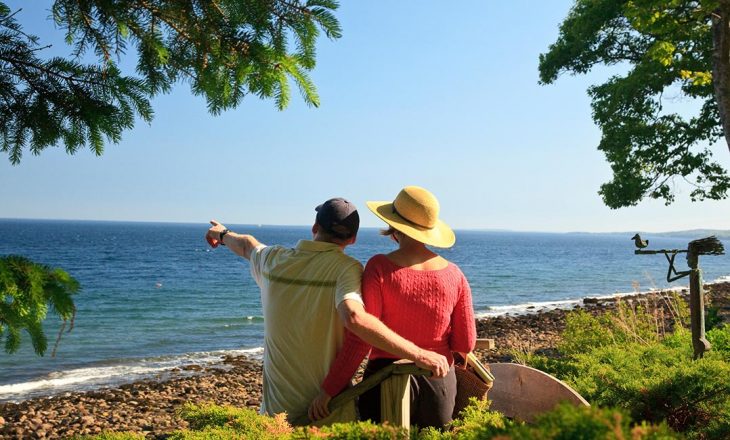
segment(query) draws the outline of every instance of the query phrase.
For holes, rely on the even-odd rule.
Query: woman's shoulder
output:
[[[389,263],[390,261],[385,254],[376,254],[370,258],[366,264],[366,269],[369,267],[380,267],[385,264]]]
[[[465,280],[467,280],[465,276],[458,265],[449,260],[446,260],[448,264],[447,268],[449,272],[454,274],[456,276]]]

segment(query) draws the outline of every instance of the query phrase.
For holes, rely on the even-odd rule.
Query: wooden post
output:
[[[689,280],[690,294],[691,329],[694,354],[695,359],[703,357],[706,351],[710,350],[711,346],[705,335],[704,296],[702,284],[702,275],[699,266],[699,256],[695,249],[690,245],[688,250],[687,259],[690,270]]]
[[[328,406],[329,410],[333,411],[351,400],[385,381],[392,376],[411,378],[409,377],[413,375],[422,375],[431,376],[431,371],[416,366],[413,362],[406,360],[400,360],[376,372],[353,387],[347,388],[337,396],[333,397]],[[297,426],[309,424],[311,422],[306,414],[302,416],[289,420],[291,424]],[[401,394],[408,396],[407,404],[410,405],[410,388]],[[408,415],[407,416],[406,424],[410,421],[410,410],[408,407],[404,414]],[[398,412],[403,415],[403,410],[392,410],[391,414]],[[400,405],[402,400],[398,401],[390,400]],[[410,386],[410,381],[405,382]]]
[[[704,297],[701,271],[699,267],[699,255],[724,255],[724,245],[714,236],[694,240],[689,243],[687,250],[649,250],[639,249],[635,250],[635,254],[664,254],[670,264],[667,274],[667,282],[672,282],[689,275],[691,324],[692,342],[695,359],[701,358],[706,351],[710,350],[711,346],[705,335]],[[677,272],[674,266],[674,260],[677,254],[686,251],[689,271]],[[643,248],[646,244],[641,245],[637,243],[638,247]]]
[[[390,423],[392,425],[402,427],[410,432],[410,378],[410,374],[393,374],[382,382],[380,386],[381,421]],[[395,363],[409,363],[409,361],[400,360]]]
[[[476,340],[475,349],[482,349],[491,350],[495,349],[495,341],[492,337],[487,339],[478,339]]]

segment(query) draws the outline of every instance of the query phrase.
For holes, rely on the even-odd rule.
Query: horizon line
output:
[[[477,232],[500,232],[523,233],[571,234],[591,234],[618,235],[631,233],[652,234],[660,235],[665,234],[688,233],[699,231],[709,231],[726,233],[730,233],[730,229],[700,228],[665,231],[650,231],[644,230],[634,231],[563,231],[529,230],[521,230],[502,228],[452,228],[456,231]],[[23,221],[75,222],[112,223],[166,224],[185,225],[193,225],[198,224],[198,222],[186,221],[164,221],[142,220],[111,220],[59,218],[38,218],[16,217],[0,217],[0,221],[16,220]],[[304,228],[312,227],[309,225],[279,224],[259,223],[228,223],[233,225],[242,226],[265,227],[281,227]],[[379,226],[364,226],[360,229],[379,229]],[[206,224],[209,222],[200,222]]]

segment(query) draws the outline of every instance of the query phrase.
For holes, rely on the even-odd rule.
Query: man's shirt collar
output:
[[[303,240],[299,240],[295,248],[295,249],[305,251],[323,252],[330,251],[342,251],[339,245],[333,243],[321,241]]]

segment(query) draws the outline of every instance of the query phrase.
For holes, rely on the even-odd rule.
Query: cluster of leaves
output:
[[[282,417],[260,416],[250,408],[240,409],[210,405],[199,406],[187,405],[181,410],[181,415],[190,425],[191,429],[173,433],[167,438],[181,440],[249,440],[268,439],[272,440],[305,439],[329,439],[354,440],[361,439],[384,440],[469,440],[497,438],[502,439],[630,439],[641,440],[682,438],[677,434],[672,432],[666,425],[632,424],[629,418],[621,411],[590,407],[576,408],[570,405],[562,405],[537,419],[535,423],[528,425],[507,420],[501,414],[489,411],[487,402],[473,401],[462,413],[460,419],[456,420],[445,430],[431,428],[409,433],[404,429],[385,424],[377,425],[369,422],[343,423],[320,428],[312,427],[291,428]],[[135,440],[135,434],[123,433],[105,433],[88,439],[99,440]]]
[[[319,106],[317,92],[307,73],[315,66],[315,44],[321,29],[328,38],[339,38],[342,32],[332,12],[338,7],[337,0],[196,0],[181,2],[159,0],[87,1],[55,0],[52,11],[56,24],[66,31],[67,42],[73,46],[73,58],[44,59],[39,56],[45,48],[36,36],[26,34],[16,19],[16,14],[0,1],[0,151],[8,152],[11,163],[18,163],[26,146],[35,154],[62,141],[70,154],[88,144],[96,154],[102,154],[105,138],[118,143],[123,131],[133,127],[136,115],[148,123],[154,115],[148,98],[169,91],[177,81],[189,81],[193,93],[205,97],[210,111],[215,114],[238,105],[247,94],[273,99],[279,109],[286,108],[290,99],[289,79],[295,83],[308,105]],[[116,65],[130,47],[136,49],[138,77],[124,75]],[[86,65],[74,60],[87,53],[94,53],[99,62]]]
[[[63,270],[41,265],[19,256],[0,257],[0,341],[4,340],[5,351],[9,354],[18,351],[21,340],[21,333],[24,329],[30,336],[33,347],[37,355],[43,355],[47,348],[47,339],[42,324],[50,308],[54,312],[64,321],[72,319],[75,312],[72,296],[79,291],[79,283]]]
[[[730,436],[730,366],[730,326],[718,327],[706,333],[714,348],[701,359],[693,360],[690,332],[682,327],[663,337],[651,336],[651,330],[644,330],[640,339],[616,325],[617,313],[608,318],[594,317],[584,312],[571,313],[567,319],[568,329],[564,334],[563,357],[553,358],[531,355],[526,359],[530,365],[563,379],[594,405],[619,408],[627,412],[633,421],[666,422],[673,430],[686,434],[689,438],[724,439]],[[653,318],[647,316],[642,320],[649,323]]]
[[[723,137],[723,126],[713,86],[713,45],[712,22],[717,2],[690,0],[576,0],[575,5],[560,27],[559,37],[540,58],[540,81],[544,84],[553,83],[562,73],[585,74],[598,65],[617,65],[628,68],[626,74],[613,76],[603,84],[590,87],[588,92],[592,99],[593,118],[602,131],[602,138],[598,147],[605,155],[613,170],[613,179],[601,186],[600,192],[606,205],[613,208],[635,205],[645,197],[664,200],[667,205],[675,200],[674,178],[681,178],[694,186],[689,196],[694,200],[726,198],[730,186],[730,177],[725,169],[713,159],[707,146]],[[665,95],[678,95],[702,103],[698,113],[690,118],[665,111]]]

